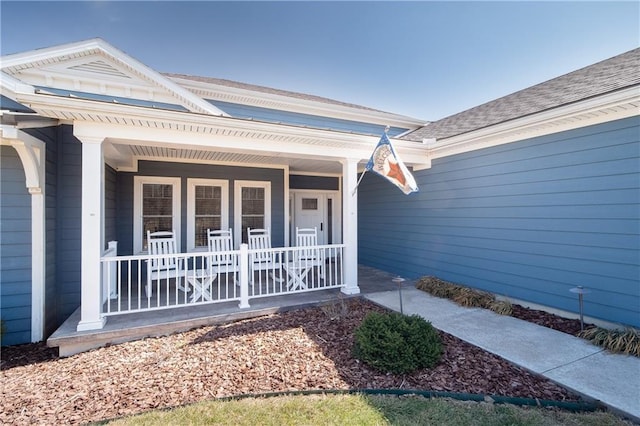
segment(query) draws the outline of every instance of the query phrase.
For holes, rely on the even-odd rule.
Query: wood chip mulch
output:
[[[362,299],[348,300],[346,314],[340,319],[331,319],[322,308],[310,308],[217,326],[209,326],[178,334],[115,345],[60,359],[53,349],[46,348],[43,343],[3,348],[0,376],[0,424],[78,424],[132,414],[152,409],[170,407],[208,399],[244,394],[313,389],[350,389],[359,388],[416,389],[572,401],[580,398],[561,387],[446,333],[441,334],[446,351],[436,368],[421,370],[405,376],[384,374],[368,368],[352,356],[353,332],[367,313],[384,309]]]

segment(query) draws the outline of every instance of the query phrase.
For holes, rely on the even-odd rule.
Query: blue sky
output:
[[[640,46],[640,2],[220,2],[204,1],[192,2],[144,1],[13,2],[1,0],[1,55],[99,37],[158,71],[215,77],[323,96],[428,120],[438,119],[616,55]]]

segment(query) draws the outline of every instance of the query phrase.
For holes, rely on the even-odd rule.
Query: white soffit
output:
[[[192,112],[215,115],[225,115],[221,110],[148,67],[99,39],[2,57],[2,71],[23,82],[30,85],[109,96],[180,105]]]
[[[124,144],[116,142],[105,143],[105,161],[116,170],[133,172],[137,171],[138,161],[157,161],[249,167],[274,168],[287,168],[293,172],[302,172],[316,174],[340,174],[343,166],[337,161],[320,160],[316,158],[303,158],[289,157],[285,155],[269,155],[257,152],[222,150],[202,147],[176,148],[165,145],[146,145]]]

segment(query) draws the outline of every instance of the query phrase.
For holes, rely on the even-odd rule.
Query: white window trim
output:
[[[195,242],[195,186],[221,186],[221,229],[228,229],[229,225],[229,197],[228,193],[229,189],[229,185],[227,180],[211,179],[187,178],[187,251],[196,251]]]
[[[180,251],[181,240],[180,236],[181,232],[181,177],[134,176],[134,217],[133,230],[134,234],[133,243],[133,250],[134,254],[147,254],[142,248],[142,188],[144,184],[169,184],[173,186],[173,204],[172,208],[173,212],[173,230],[176,236],[177,250]]]
[[[241,209],[242,203],[242,187],[256,187],[265,189],[265,228],[271,228],[271,181],[258,181],[236,180],[234,183],[234,235],[235,245],[239,247],[242,240],[241,230],[242,232],[242,213]]]

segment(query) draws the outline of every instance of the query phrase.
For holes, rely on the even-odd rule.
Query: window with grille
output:
[[[270,182],[250,181],[235,181],[236,214],[236,235],[240,235],[240,240],[243,244],[247,242],[247,228],[256,229],[270,228],[270,206],[271,202],[270,187]],[[238,228],[238,222],[240,225],[239,230]]]
[[[142,227],[143,249],[147,250],[147,231],[153,232],[162,231],[173,231],[173,189],[172,185],[160,184],[143,184],[142,217]]]
[[[207,229],[217,230],[221,228],[221,187],[217,186],[195,186],[195,247],[203,247],[207,246]]]
[[[188,191],[187,204],[187,240],[188,250],[208,247],[207,234],[208,229],[215,230],[228,229],[228,181],[224,180],[204,179],[187,179]]]
[[[168,231],[175,231],[178,238],[180,230],[180,178],[147,177],[135,176],[134,181],[134,252],[143,252],[147,250],[147,232]]]
[[[318,198],[302,198],[301,202],[301,206],[302,210],[318,210]]]

